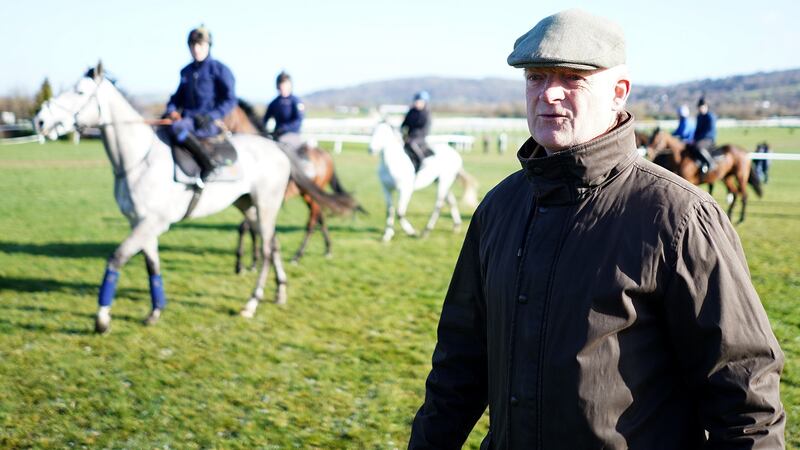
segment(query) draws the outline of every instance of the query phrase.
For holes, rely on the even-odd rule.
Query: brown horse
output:
[[[331,257],[331,242],[328,229],[322,208],[309,194],[300,190],[295,182],[290,181],[284,198],[288,199],[300,194],[310,210],[304,239],[292,259],[293,264],[298,262],[303,256],[309,240],[318,224],[322,233],[325,245],[325,255]],[[364,211],[343,188],[335,172],[333,160],[329,153],[317,147],[307,146],[307,153],[314,169],[315,175],[313,179],[314,184],[321,189],[329,184],[335,195],[346,198],[349,202],[355,205],[355,210]],[[225,128],[234,133],[256,134],[267,135],[266,131],[261,124],[250,104],[240,99],[238,105],[224,120]],[[236,272],[240,273],[243,269],[242,259],[244,251],[244,236],[249,233],[252,240],[252,245],[255,250],[257,244],[255,231],[246,219],[239,225],[239,236],[236,257]],[[253,251],[251,265],[251,269],[257,265],[257,252]]]
[[[739,223],[744,221],[748,195],[747,184],[751,185],[758,196],[762,197],[762,189],[760,181],[753,167],[747,151],[732,144],[728,144],[718,147],[715,152],[722,155],[716,159],[716,167],[703,176],[686,143],[671,135],[657,128],[653,133],[647,146],[649,159],[667,169],[674,172],[695,185],[706,183],[710,185],[719,180],[723,181],[729,192],[729,207],[727,213],[730,219],[737,198],[741,197],[742,206]]]

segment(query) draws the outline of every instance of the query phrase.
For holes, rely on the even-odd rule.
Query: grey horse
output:
[[[100,290],[95,325],[96,332],[104,333],[109,329],[111,321],[110,311],[120,271],[129,259],[141,250],[144,254],[150,281],[152,309],[145,320],[145,324],[156,324],[166,303],[158,255],[158,237],[173,224],[187,218],[203,217],[221,211],[232,204],[242,211],[249,222],[255,225],[262,238],[260,251],[262,264],[253,293],[241,311],[242,316],[252,318],[262,298],[271,260],[275,267],[277,284],[275,302],[281,304],[287,300],[286,275],[283,268],[275,235],[276,218],[282,203],[291,172],[291,162],[274,142],[256,135],[234,135],[229,138],[237,151],[241,173],[236,181],[209,182],[196,200],[193,188],[174,180],[174,165],[169,145],[141,116],[111,82],[103,76],[102,68],[99,64],[77,83],[74,90],[66,92],[44,103],[34,122],[41,133],[51,139],[75,129],[95,127],[100,129],[104,146],[113,169],[115,198],[120,210],[130,223],[132,232],[109,257]]]

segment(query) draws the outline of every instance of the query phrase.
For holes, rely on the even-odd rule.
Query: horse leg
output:
[[[252,318],[254,315],[259,303],[263,298],[266,281],[272,259],[272,240],[274,235],[276,219],[281,199],[279,198],[275,205],[266,204],[262,204],[257,207],[257,219],[256,223],[259,230],[260,238],[261,261],[262,262],[257,279],[256,286],[250,298],[240,313],[243,317]]]
[[[457,201],[455,195],[450,191],[447,196],[446,199],[450,207],[451,216],[453,221],[453,231],[456,232],[460,231],[462,220],[457,205]]]
[[[407,219],[406,216],[407,209],[413,192],[413,186],[409,182],[408,186],[400,187],[398,197],[398,209],[397,207],[398,220],[402,229],[407,235],[412,237],[417,236],[417,232]]]
[[[287,290],[287,276],[283,267],[280,250],[280,246],[276,235],[274,234],[271,242],[272,252],[271,251],[273,265],[275,269],[276,283],[277,287],[275,303],[279,305],[286,305],[288,295]]]
[[[395,207],[394,207],[392,191],[384,185],[383,187],[386,204],[387,205],[386,212],[386,221],[385,230],[382,239],[383,242],[389,242],[395,234],[394,227]]]
[[[241,274],[243,270],[243,266],[242,261],[244,249],[244,235],[250,231],[249,223],[244,219],[240,224],[238,228],[238,240],[236,254],[235,274]]]
[[[747,177],[750,174],[741,174],[741,173],[737,175],[737,182],[739,186],[739,190],[741,197],[742,208],[740,214],[739,223],[741,223],[745,220],[745,216],[748,197],[747,186]]]
[[[132,257],[141,250],[150,239],[155,239],[159,233],[157,228],[146,222],[141,222],[134,227],[129,236],[125,239],[108,259],[106,269],[98,296],[98,310],[95,323],[95,332],[104,333],[109,330],[111,319],[110,313],[121,269],[128,261]]]
[[[151,299],[151,312],[144,321],[144,325],[155,325],[158,321],[162,312],[166,305],[166,297],[164,292],[163,281],[160,272],[160,264],[158,250],[158,242],[155,236],[146,242],[142,250],[144,254],[146,267],[149,275],[149,280]]]
[[[324,217],[324,213],[320,210],[318,217],[318,220],[323,237],[325,245],[325,258],[332,258],[332,245],[327,224]]]
[[[736,192],[737,192],[734,184],[730,177],[725,177],[724,182],[729,192],[728,196],[729,198],[729,206],[727,212],[728,218],[731,219],[733,210],[736,202],[737,197]]]
[[[422,237],[427,237],[434,228],[439,217],[442,206],[443,206],[448,193],[447,190],[449,190],[449,185],[447,186],[440,180],[438,184],[437,191],[437,196],[435,202],[434,208],[432,212],[428,222],[422,233]]]
[[[302,242],[291,261],[292,264],[297,264],[304,255],[305,250],[317,224],[317,215],[320,209],[319,205],[307,194],[303,194],[303,199],[309,209],[309,214],[306,227],[306,231]]]
[[[248,226],[249,232],[251,239],[251,263],[247,270],[253,271],[257,268],[258,258],[258,235],[256,227],[253,223],[249,223]]]

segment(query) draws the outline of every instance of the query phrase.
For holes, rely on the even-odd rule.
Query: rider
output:
[[[171,132],[177,142],[189,150],[202,169],[197,186],[202,187],[206,176],[217,166],[225,162],[215,160],[200,140],[212,138],[223,133],[217,122],[222,120],[237,104],[234,76],[228,67],[210,56],[212,40],[209,30],[202,25],[190,31],[188,38],[188,47],[194,60],[180,71],[181,80],[178,89],[171,97],[166,108],[165,116],[172,119]]]
[[[293,151],[298,152],[303,146],[303,142],[300,136],[300,131],[304,117],[304,105],[300,99],[292,94],[292,80],[289,74],[283,71],[276,77],[276,87],[279,94],[267,107],[263,120],[264,127],[266,128],[270,119],[274,119],[275,125],[272,134],[273,138],[279,142],[283,143]]]
[[[684,104],[679,107],[677,111],[679,118],[678,128],[671,134],[683,141],[691,141],[695,131],[695,124],[689,117],[689,107]]]
[[[424,90],[415,94],[412,106],[407,113],[401,126],[405,144],[405,150],[412,162],[416,171],[418,171],[424,158],[433,154],[426,142],[425,139],[429,132],[431,124],[430,113],[427,106],[431,96]]]
[[[696,155],[700,160],[702,173],[706,174],[713,169],[714,161],[709,151],[715,146],[716,132],[716,117],[709,109],[704,97],[701,97],[698,102],[698,112],[696,122],[696,127],[693,138]]]

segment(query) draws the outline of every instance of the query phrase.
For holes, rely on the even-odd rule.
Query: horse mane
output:
[[[239,107],[245,114],[251,124],[257,129],[259,133],[263,135],[267,135],[267,131],[264,125],[258,118],[253,107],[250,103],[245,100],[241,98],[237,98],[237,102]]]

